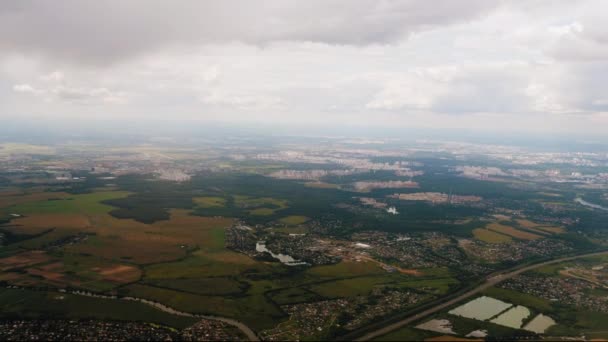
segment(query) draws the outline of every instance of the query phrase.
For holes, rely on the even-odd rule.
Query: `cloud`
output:
[[[168,1],[154,0],[109,1],[77,0],[47,1],[24,0],[20,1],[5,1],[0,3],[0,50],[11,53],[33,53],[63,61],[81,63],[106,64],[153,51],[171,45],[195,45],[238,41],[250,44],[266,44],[279,41],[307,41],[341,45],[385,44],[398,41],[412,33],[474,19],[498,6],[499,1],[469,0],[436,0],[431,2],[410,0],[313,0],[307,1],[285,0],[272,0],[261,3],[243,0],[203,1],[193,0]]]
[[[51,84],[42,84],[37,87],[27,84],[17,84],[13,86],[13,90],[19,93],[30,94],[41,98],[47,101],[60,101],[85,104],[90,103],[104,103],[108,104],[113,103],[126,103],[126,94],[122,92],[115,92],[103,87],[94,87],[90,88],[84,87],[65,85],[62,83],[63,77],[57,78],[58,73],[52,73],[50,78],[46,76],[41,77],[42,80],[54,82]]]
[[[227,0],[217,2],[185,0],[170,2],[155,0],[107,1],[77,0],[37,1],[0,1],[0,118],[40,114],[57,118],[90,118],[96,116],[121,120],[145,120],[151,118],[169,118],[173,120],[222,120],[228,122],[282,122],[290,124],[320,123],[337,127],[344,124],[484,129],[605,130],[608,99],[603,88],[608,80],[608,23],[603,18],[608,6],[605,0],[456,1],[314,0],[309,1],[275,0],[260,2]]]
[[[26,93],[35,93],[39,91],[31,86],[32,85],[26,84],[18,84],[13,86],[13,90],[17,92]]]

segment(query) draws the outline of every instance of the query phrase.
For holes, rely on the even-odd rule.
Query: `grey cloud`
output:
[[[351,0],[347,1],[325,0],[296,1],[292,0],[251,1],[241,0],[203,1],[188,0],[172,1],[148,0],[109,0],[105,1],[87,0],[46,1],[42,0],[17,0],[0,2],[0,49],[10,53],[36,54],[62,61],[105,64],[173,44],[199,44],[237,41],[254,44],[262,44],[287,40],[359,45],[398,41],[412,32],[473,19],[499,5],[499,1],[469,0],[454,1],[448,0],[422,1],[406,0]]]

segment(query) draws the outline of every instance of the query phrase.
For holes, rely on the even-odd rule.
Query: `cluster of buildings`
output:
[[[548,239],[543,239],[524,241],[517,241],[507,244],[501,244],[489,243],[478,240],[473,240],[463,239],[459,241],[460,247],[473,257],[478,258],[490,263],[517,262],[530,257],[543,257],[555,255],[565,254],[574,250],[568,243],[562,240]]]
[[[153,324],[139,322],[88,320],[49,320],[45,319],[25,320],[12,320],[0,320],[0,340],[9,341],[140,341],[230,341],[247,340],[236,329],[223,322],[203,319],[192,326],[180,331]]]
[[[32,341],[36,340],[43,341],[112,341],[144,340],[149,341],[168,341],[175,340],[172,333],[169,329],[144,323],[126,322],[96,321],[84,320],[86,321],[64,320],[2,320],[0,323],[0,340],[11,341]]]
[[[581,279],[568,277],[553,277],[535,276],[519,275],[500,284],[499,287],[517,291],[562,304],[571,305],[587,309],[594,311],[608,313],[608,297],[599,295],[593,295],[590,290],[602,287]]]

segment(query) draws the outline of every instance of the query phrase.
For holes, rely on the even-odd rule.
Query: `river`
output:
[[[237,320],[230,318],[210,315],[194,314],[177,310],[166,305],[153,301],[136,297],[122,297],[98,294],[86,291],[68,291],[60,288],[59,293],[70,293],[68,294],[97,298],[116,300],[136,301],[153,307],[157,309],[173,315],[206,319],[220,321],[235,327],[245,334],[250,341],[259,341],[259,339],[253,330],[243,323]],[[23,288],[25,287],[13,286],[7,286],[7,288]]]
[[[588,202],[579,197],[574,200],[574,201],[585,206],[591,207],[592,208],[601,210],[608,211],[608,208],[604,207],[600,205]]]

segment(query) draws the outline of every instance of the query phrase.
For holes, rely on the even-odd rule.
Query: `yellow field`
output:
[[[538,224],[529,220],[525,219],[517,219],[516,221],[521,227],[526,228],[534,228],[538,226]]]
[[[257,216],[268,216],[274,214],[275,209],[265,208],[258,208],[249,211],[249,214]]]
[[[527,240],[534,240],[542,238],[542,236],[535,234],[516,229],[512,227],[504,225],[497,223],[491,223],[486,226],[486,228],[495,232],[511,236],[518,239]]]
[[[538,226],[537,229],[548,232],[552,233],[557,234],[565,233],[566,231],[563,227],[553,226]]]
[[[136,263],[148,263],[174,260],[185,256],[187,250],[197,248],[208,250],[223,248],[224,229],[232,224],[232,219],[224,218],[191,216],[187,210],[171,210],[171,219],[150,224],[141,223],[131,219],[118,219],[108,215],[101,215],[94,218],[95,225],[87,230],[98,234],[83,243],[67,247],[72,251],[82,253],[87,253],[107,258],[115,258],[127,260]]]
[[[563,227],[553,226],[545,226],[541,224],[533,222],[533,221],[522,219],[515,220],[521,227],[532,230],[536,231],[540,230],[542,232],[556,234],[560,234],[565,232],[565,229]]]
[[[279,220],[279,221],[284,224],[292,226],[295,225],[299,225],[304,223],[308,221],[309,219],[308,217],[304,216],[293,215],[291,216],[284,217]]]
[[[338,189],[339,187],[339,185],[335,184],[320,182],[308,182],[304,184],[306,185],[304,186],[313,188],[332,189]]]
[[[196,248],[204,250],[215,250],[223,247],[224,229],[232,224],[232,219],[225,218],[192,216],[185,210],[172,210],[170,219],[149,224],[145,224],[131,219],[118,219],[105,213],[93,214],[54,213],[34,214],[16,219],[11,222],[11,231],[21,234],[40,234],[52,229],[52,231],[36,238],[25,241],[22,245],[28,248],[39,248],[46,243],[81,232],[94,234],[81,243],[64,247],[68,252],[85,253],[109,259],[126,260],[136,263],[148,263],[174,260],[185,256],[187,251]]]
[[[486,242],[491,243],[508,243],[512,242],[512,237],[505,235],[486,229],[481,228],[473,229],[473,234],[476,239]]]
[[[32,202],[43,201],[51,199],[63,199],[68,198],[72,195],[64,192],[37,192],[28,194],[24,194],[20,192],[13,192],[11,193],[2,193],[2,196],[0,196],[0,208],[6,208],[5,211],[11,211],[8,207],[25,203]]]
[[[60,229],[83,229],[89,227],[91,224],[87,216],[79,214],[48,213],[50,214],[35,214],[13,220],[12,223],[14,231],[24,234],[38,234],[51,228]]]

